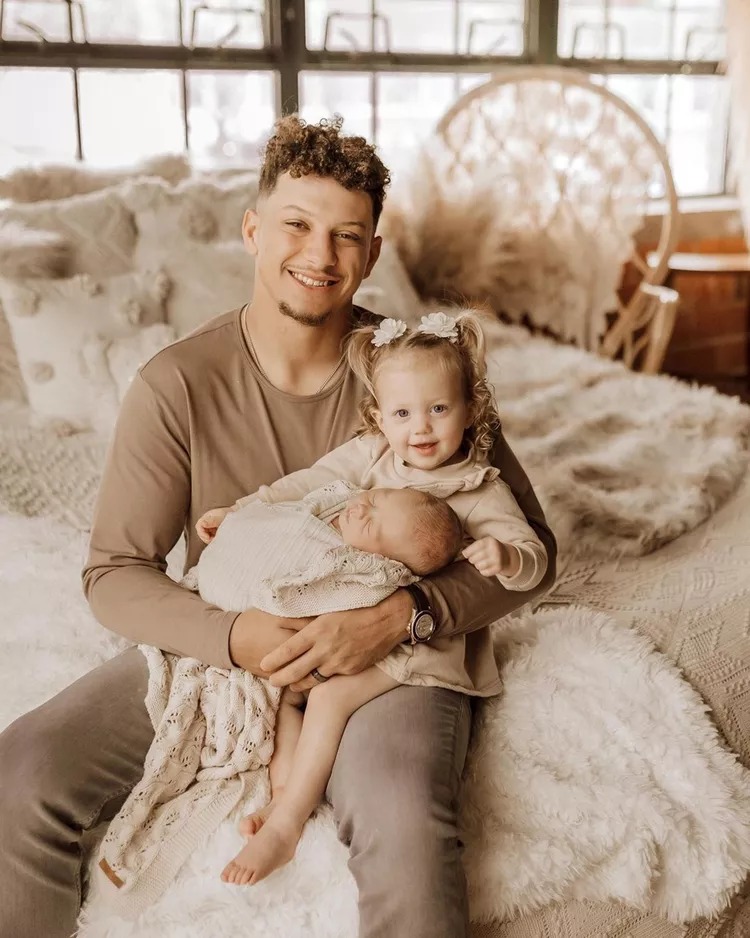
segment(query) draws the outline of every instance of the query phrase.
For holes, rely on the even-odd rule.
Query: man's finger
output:
[[[267,673],[273,673],[278,671],[305,654],[314,644],[311,636],[306,635],[303,629],[288,639],[281,645],[262,659],[259,666]]]
[[[311,650],[274,673],[270,675],[269,680],[275,686],[279,686],[283,687],[298,683],[304,680],[307,676],[311,674],[312,670],[321,664],[320,655]]]

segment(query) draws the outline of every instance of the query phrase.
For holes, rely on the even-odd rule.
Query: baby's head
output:
[[[378,325],[359,328],[349,336],[347,351],[350,365],[367,390],[361,405],[364,432],[382,432],[395,452],[409,465],[428,470],[443,465],[460,452],[472,449],[478,458],[486,456],[491,449],[500,425],[491,388],[486,379],[484,336],[477,315],[467,311],[453,317],[438,312],[424,317],[418,327],[410,330],[402,320],[384,319]]]
[[[463,543],[462,525],[455,513],[445,501],[425,492],[412,489],[377,488],[361,492],[349,499],[344,510],[338,516],[338,527],[345,542],[361,550],[379,554],[404,564],[416,575],[423,576],[436,571],[455,559]]]

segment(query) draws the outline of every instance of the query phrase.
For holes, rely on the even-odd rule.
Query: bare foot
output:
[[[247,837],[256,835],[269,818],[276,805],[276,798],[273,798],[267,805],[255,812],[242,818],[239,824],[240,833]]]
[[[237,885],[255,885],[276,869],[286,864],[293,858],[301,833],[301,828],[283,818],[278,811],[268,818],[237,855],[223,870],[221,878],[224,882]]]

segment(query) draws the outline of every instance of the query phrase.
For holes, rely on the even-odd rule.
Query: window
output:
[[[277,114],[297,109],[310,120],[339,111],[345,115],[347,129],[375,141],[396,176],[453,101],[495,70],[521,63],[547,63],[588,70],[645,116],[668,150],[678,188],[683,196],[725,191],[729,93],[719,67],[725,55],[724,0],[157,0],[3,0],[0,11],[0,169],[29,162],[83,158],[105,165],[186,147],[199,164],[253,162]],[[43,116],[44,123],[29,120],[30,113]]]

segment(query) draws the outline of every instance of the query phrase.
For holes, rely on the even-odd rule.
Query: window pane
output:
[[[275,119],[275,96],[276,74],[269,72],[241,73],[201,71],[189,73],[189,136],[191,156],[196,162],[211,165],[227,162],[234,164],[250,164],[258,162],[259,149],[266,139]]]
[[[379,98],[377,110],[376,141],[387,163],[395,174],[409,167],[420,144],[430,135],[441,118],[455,100],[472,85],[455,74],[433,74],[402,73],[378,75]],[[484,76],[470,76],[474,84],[481,83]]]
[[[164,152],[179,152],[184,150],[184,131],[181,112],[180,74],[167,71],[106,70],[80,70],[81,113],[84,155],[86,160],[101,165],[121,165]]]
[[[637,59],[679,59],[683,58],[717,60],[723,57],[723,20],[724,0],[560,0],[558,47],[560,55],[583,58],[606,57]]]
[[[723,191],[728,127],[728,82],[720,76],[613,75],[600,79],[613,92],[628,102],[645,118],[660,140],[666,147],[678,194],[682,196],[714,194]],[[652,193],[659,198],[663,193]]]
[[[3,32],[4,38],[31,40],[40,31],[47,39],[60,41],[71,39],[75,41],[110,42],[176,43],[178,39],[178,5],[177,0],[97,0],[74,0],[70,8],[72,20],[72,37],[70,31],[67,3],[36,0],[5,0],[5,22]]]
[[[270,38],[266,34],[268,29],[266,5],[265,0],[224,0],[213,9],[202,0],[187,0],[183,4],[183,27],[185,43],[192,46],[240,47],[249,48],[259,48],[270,44]]]
[[[300,114],[305,120],[316,122],[335,113],[341,114],[345,120],[344,129],[347,134],[360,135],[373,140],[372,108],[373,88],[371,75],[359,73],[323,73],[303,72],[300,76]]]
[[[67,162],[75,160],[76,150],[73,80],[71,72],[61,69],[36,69],[15,68],[0,70],[0,172],[5,172],[17,166],[50,161]]]
[[[368,0],[350,0],[345,4],[337,0],[307,0],[307,43],[309,48],[352,51],[460,53],[514,55],[523,52],[524,36],[524,0],[374,0],[375,17],[370,16],[374,5]]]
[[[670,117],[669,156],[678,191],[682,195],[721,193],[724,188],[724,171],[726,160],[726,144],[728,125],[728,82],[720,76],[674,76],[670,79],[672,86]]]
[[[380,74],[322,74],[302,73],[301,90],[301,114],[306,120],[316,121],[337,112],[345,118],[345,132],[364,136],[377,144],[385,162],[395,174],[409,165],[419,144],[428,137],[442,116],[456,99],[471,88],[486,81],[489,76],[482,74],[420,74],[416,73]]]

